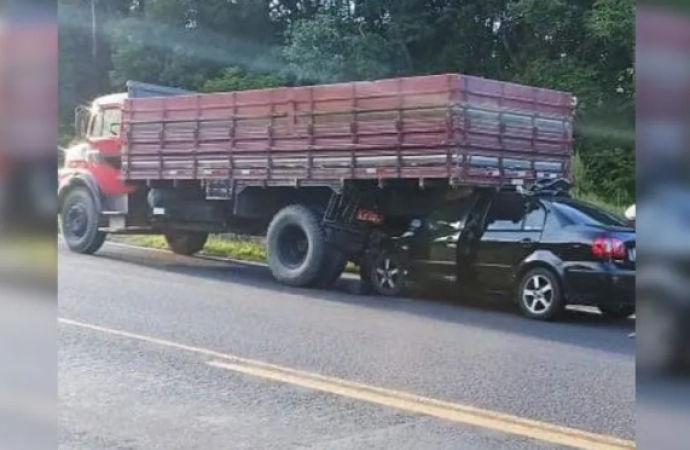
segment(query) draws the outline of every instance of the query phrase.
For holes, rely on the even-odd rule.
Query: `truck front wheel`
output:
[[[164,235],[169,248],[173,253],[186,256],[191,256],[201,251],[204,247],[208,238],[208,233],[204,232],[182,231],[167,231]]]
[[[309,287],[317,285],[323,276],[330,278],[335,276],[330,270],[323,270],[333,262],[327,260],[330,253],[325,240],[324,232],[319,222],[317,214],[306,206],[300,205],[291,205],[278,212],[270,224],[267,235],[267,258],[269,267],[274,277],[280,282],[291,286],[304,287]]]
[[[96,204],[90,192],[85,188],[78,187],[67,193],[60,210],[61,224],[62,235],[66,242],[69,249],[75,252],[83,254],[92,254],[98,251],[104,243],[106,238],[106,233],[99,231],[99,225],[100,219]]]

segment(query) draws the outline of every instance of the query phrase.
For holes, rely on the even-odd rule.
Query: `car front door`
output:
[[[546,216],[546,212],[540,202],[536,199],[531,199],[516,193],[501,193],[496,196],[490,205],[485,224],[485,230],[478,245],[475,261],[475,269],[478,282],[484,288],[491,291],[506,291],[512,288],[513,283],[514,271],[521,261],[537,249]]]
[[[469,195],[463,198],[451,200],[443,204],[441,208],[433,212],[426,221],[427,231],[426,244],[428,252],[425,258],[417,263],[427,278],[451,281],[455,280],[457,268],[457,248],[467,215],[476,199],[475,195]]]

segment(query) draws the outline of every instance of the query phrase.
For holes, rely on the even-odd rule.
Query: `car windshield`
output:
[[[574,223],[578,224],[604,226],[627,227],[629,226],[624,219],[601,208],[585,202],[570,199],[568,200],[560,200],[556,203],[559,210],[563,214]]]

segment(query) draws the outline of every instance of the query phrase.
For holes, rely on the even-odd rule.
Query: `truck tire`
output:
[[[169,231],[164,234],[168,246],[173,253],[186,256],[191,256],[201,251],[204,247],[208,238],[208,233],[204,232],[182,231]]]
[[[313,285],[313,287],[324,289],[331,288],[339,280],[347,265],[347,257],[343,254],[335,249],[331,248],[327,248],[326,251],[328,253],[326,257],[320,273]],[[321,205],[312,204],[307,206],[316,216],[319,221],[323,216],[325,212],[325,208]]]
[[[92,254],[98,251],[104,244],[106,237],[106,233],[99,231],[100,213],[97,209],[94,199],[88,189],[81,187],[73,189],[67,193],[61,205],[60,212],[62,235],[69,249],[74,252],[84,254]]]
[[[327,249],[327,252],[331,254],[328,256],[321,273],[316,281],[315,287],[326,289],[332,287],[341,277],[347,265],[347,260],[346,256],[335,250],[331,249]]]
[[[314,287],[318,285],[320,280],[333,279],[337,270],[328,261],[332,255],[325,241],[324,231],[319,222],[317,213],[304,205],[292,205],[284,208],[277,213],[269,225],[266,242],[267,246],[267,257],[268,265],[275,279],[284,284],[297,287]]]

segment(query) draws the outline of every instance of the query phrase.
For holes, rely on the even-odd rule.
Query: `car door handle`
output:
[[[520,241],[520,243],[524,246],[528,246],[534,244],[534,241],[530,238],[525,238]]]

